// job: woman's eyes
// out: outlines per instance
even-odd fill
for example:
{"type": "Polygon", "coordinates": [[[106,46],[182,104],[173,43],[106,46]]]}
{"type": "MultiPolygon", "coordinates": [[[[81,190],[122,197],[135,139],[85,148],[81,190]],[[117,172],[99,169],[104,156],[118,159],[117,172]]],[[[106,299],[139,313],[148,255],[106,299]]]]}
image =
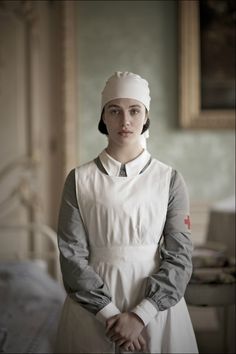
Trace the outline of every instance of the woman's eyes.
{"type": "Polygon", "coordinates": [[[122,112],[120,110],[116,109],[112,109],[111,111],[110,109],[110,114],[114,115],[118,115],[122,112]]]}
{"type": "MultiPolygon", "coordinates": [[[[116,116],[120,115],[121,113],[122,115],[122,110],[117,109],[113,109],[109,111],[110,114],[116,116]]],[[[134,116],[139,114],[140,112],[140,110],[138,109],[132,109],[129,111],[131,116],[134,116]]]]}
{"type": "Polygon", "coordinates": [[[138,109],[134,109],[130,110],[130,112],[131,115],[136,115],[140,113],[140,110],[138,109]]]}

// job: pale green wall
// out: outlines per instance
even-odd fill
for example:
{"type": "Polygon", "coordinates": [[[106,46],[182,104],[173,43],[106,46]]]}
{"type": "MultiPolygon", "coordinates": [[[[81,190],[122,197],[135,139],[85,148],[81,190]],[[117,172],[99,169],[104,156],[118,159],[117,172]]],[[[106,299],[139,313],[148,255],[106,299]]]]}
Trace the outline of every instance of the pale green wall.
{"type": "Polygon", "coordinates": [[[107,78],[115,71],[131,71],[139,74],[149,81],[152,99],[151,104],[151,135],[148,142],[149,151],[160,160],[169,164],[180,171],[184,176],[189,189],[191,198],[195,200],[219,200],[233,194],[234,190],[234,133],[230,131],[185,131],[178,128],[177,113],[177,1],[77,1],[78,37],[78,103],[79,107],[78,146],[78,160],[80,164],[95,157],[106,144],[106,139],[96,130],[100,114],[100,94],[107,78]]]}

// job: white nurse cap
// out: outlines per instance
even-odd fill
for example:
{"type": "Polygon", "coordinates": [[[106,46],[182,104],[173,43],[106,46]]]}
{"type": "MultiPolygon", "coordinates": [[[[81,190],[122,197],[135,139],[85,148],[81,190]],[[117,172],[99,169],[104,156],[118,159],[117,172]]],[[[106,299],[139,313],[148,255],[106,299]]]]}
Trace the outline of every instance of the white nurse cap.
{"type": "Polygon", "coordinates": [[[121,98],[128,98],[137,100],[144,104],[149,112],[150,106],[150,92],[148,84],[146,80],[142,78],[138,75],[130,72],[115,72],[107,81],[104,90],[102,91],[102,95],[101,110],[103,110],[105,104],[114,99],[121,98]]]}

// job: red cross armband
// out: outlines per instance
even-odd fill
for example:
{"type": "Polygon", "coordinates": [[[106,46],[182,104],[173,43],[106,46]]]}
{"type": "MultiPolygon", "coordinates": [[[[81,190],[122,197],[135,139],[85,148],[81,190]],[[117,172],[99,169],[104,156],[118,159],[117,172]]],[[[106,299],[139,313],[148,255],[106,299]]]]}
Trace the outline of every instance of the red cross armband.
{"type": "Polygon", "coordinates": [[[184,223],[189,231],[190,229],[191,231],[191,222],[189,214],[188,216],[187,214],[184,218],[184,223]]]}
{"type": "Polygon", "coordinates": [[[172,213],[169,213],[167,217],[164,229],[164,233],[174,233],[178,232],[182,233],[187,232],[191,232],[191,223],[190,216],[188,213],[188,211],[177,210],[172,213]]]}

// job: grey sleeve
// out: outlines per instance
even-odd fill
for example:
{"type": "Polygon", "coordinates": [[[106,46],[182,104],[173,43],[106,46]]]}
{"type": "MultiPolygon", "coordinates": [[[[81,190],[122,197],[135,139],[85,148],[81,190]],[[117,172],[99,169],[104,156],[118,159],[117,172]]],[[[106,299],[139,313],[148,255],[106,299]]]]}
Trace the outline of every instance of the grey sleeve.
{"type": "Polygon", "coordinates": [[[77,203],[75,187],[75,170],[73,169],[69,174],[66,179],[63,191],[58,222],[58,244],[60,255],[60,262],[64,286],[68,295],[88,310],[95,314],[112,301],[108,289],[101,278],[88,263],[89,257],[89,247],[88,240],[77,203]]]}
{"type": "Polygon", "coordinates": [[[182,176],[177,171],[172,171],[170,186],[169,198],[167,215],[163,233],[162,243],[160,245],[160,267],[157,273],[149,277],[147,281],[146,293],[146,297],[160,312],[174,305],[183,297],[192,273],[192,257],[193,245],[191,239],[189,212],[189,200],[186,186],[182,176]]]}

